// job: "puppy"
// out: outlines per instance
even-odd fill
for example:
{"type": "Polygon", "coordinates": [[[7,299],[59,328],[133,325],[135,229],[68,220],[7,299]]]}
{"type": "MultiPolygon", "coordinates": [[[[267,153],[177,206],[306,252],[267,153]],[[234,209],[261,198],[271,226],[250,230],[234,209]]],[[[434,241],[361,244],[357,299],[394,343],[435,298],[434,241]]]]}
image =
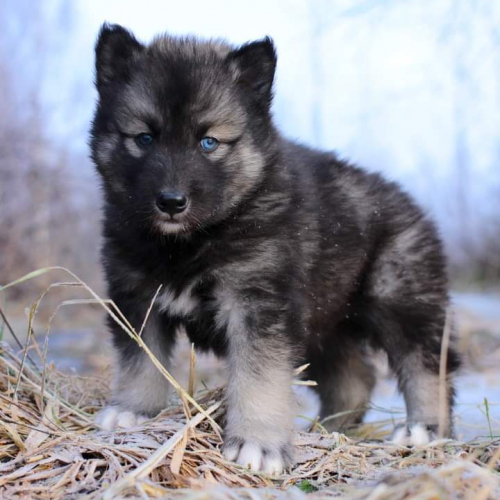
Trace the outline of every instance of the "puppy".
{"type": "MultiPolygon", "coordinates": [[[[307,377],[316,380],[325,425],[333,431],[360,420],[376,380],[369,355],[374,349],[385,350],[407,404],[407,423],[396,431],[395,438],[405,444],[424,444],[436,434],[440,418],[439,375],[441,342],[449,296],[442,246],[433,224],[399,186],[329,154],[285,140],[274,125],[270,109],[277,56],[270,38],[235,47],[223,42],[161,35],[145,46],[123,27],[103,25],[96,46],[96,82],[98,101],[91,133],[92,156],[101,178],[104,195],[103,262],[110,295],[138,332],[158,287],[162,286],[143,333],[143,340],[168,369],[177,331],[181,326],[198,349],[213,351],[227,360],[228,376],[224,454],[229,459],[257,470],[278,474],[293,460],[291,442],[294,415],[293,374],[297,364],[311,363],[307,377]]],[[[162,409],[168,404],[169,384],[133,340],[111,321],[117,368],[111,405],[98,416],[101,427],[130,426],[162,409]]],[[[457,353],[450,347],[447,366],[444,434],[450,435],[453,392],[451,375],[458,365],[457,353]]]]}

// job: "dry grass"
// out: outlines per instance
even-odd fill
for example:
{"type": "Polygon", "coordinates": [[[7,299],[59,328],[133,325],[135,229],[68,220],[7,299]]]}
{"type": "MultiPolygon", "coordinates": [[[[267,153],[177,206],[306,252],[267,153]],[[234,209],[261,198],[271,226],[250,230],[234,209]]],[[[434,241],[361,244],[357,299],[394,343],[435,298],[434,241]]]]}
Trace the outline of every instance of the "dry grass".
{"type": "MultiPolygon", "coordinates": [[[[247,470],[225,460],[220,453],[220,425],[224,415],[223,390],[206,391],[190,396],[162,366],[157,366],[177,391],[178,402],[153,420],[132,430],[109,432],[98,431],[93,425],[93,416],[103,405],[108,394],[107,380],[64,374],[49,365],[35,366],[30,360],[32,351],[38,350],[41,358],[45,360],[45,346],[39,346],[29,334],[29,345],[17,353],[4,343],[0,343],[0,498],[53,499],[79,498],[100,499],[137,498],[187,498],[246,499],[303,498],[309,493],[310,498],[333,498],[381,500],[417,499],[422,500],[455,498],[481,500],[500,498],[500,479],[497,474],[500,461],[500,440],[468,443],[440,441],[426,447],[411,449],[365,438],[349,438],[341,434],[325,434],[320,431],[296,434],[295,441],[297,449],[297,464],[283,476],[271,478],[247,470]]],[[[142,340],[112,303],[103,301],[73,274],[71,282],[54,283],[51,287],[76,286],[87,289],[91,297],[90,302],[100,304],[140,345],[142,340]]],[[[38,299],[31,310],[30,327],[40,303],[38,299]]],[[[48,271],[43,270],[23,278],[30,279],[48,271]]],[[[373,436],[378,427],[373,426],[366,435],[373,436]]]]}

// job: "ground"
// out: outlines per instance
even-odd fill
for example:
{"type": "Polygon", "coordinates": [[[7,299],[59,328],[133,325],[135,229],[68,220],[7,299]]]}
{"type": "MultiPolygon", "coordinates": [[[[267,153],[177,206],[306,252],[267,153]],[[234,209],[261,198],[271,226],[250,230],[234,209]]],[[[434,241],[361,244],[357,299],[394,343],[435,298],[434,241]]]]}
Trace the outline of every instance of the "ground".
{"type": "MultiPolygon", "coordinates": [[[[180,346],[172,383],[177,386],[177,396],[171,407],[155,419],[129,431],[99,432],[93,425],[93,416],[104,404],[108,393],[109,359],[103,348],[102,317],[96,317],[94,325],[76,330],[75,324],[85,324],[78,315],[70,314],[53,323],[45,355],[45,334],[52,310],[44,314],[41,307],[33,328],[38,342],[31,341],[29,350],[19,350],[10,330],[24,343],[27,319],[19,315],[23,308],[2,306],[11,327],[4,325],[2,331],[5,338],[0,347],[0,498],[111,498],[171,498],[176,497],[233,498],[333,498],[356,499],[490,499],[500,498],[500,376],[500,296],[456,293],[454,300],[460,335],[459,342],[466,366],[458,379],[458,401],[456,415],[457,439],[437,441],[423,448],[410,448],[389,444],[384,440],[396,422],[404,418],[403,404],[397,396],[383,359],[379,360],[380,379],[366,423],[348,434],[327,434],[317,423],[311,422],[310,431],[296,434],[297,464],[282,476],[272,478],[250,472],[225,460],[220,453],[220,424],[224,413],[223,394],[224,368],[211,357],[196,357],[196,368],[187,341],[180,346]],[[195,388],[194,399],[187,391],[190,379],[195,388]]],[[[79,302],[78,309],[97,306],[79,302]]]]}

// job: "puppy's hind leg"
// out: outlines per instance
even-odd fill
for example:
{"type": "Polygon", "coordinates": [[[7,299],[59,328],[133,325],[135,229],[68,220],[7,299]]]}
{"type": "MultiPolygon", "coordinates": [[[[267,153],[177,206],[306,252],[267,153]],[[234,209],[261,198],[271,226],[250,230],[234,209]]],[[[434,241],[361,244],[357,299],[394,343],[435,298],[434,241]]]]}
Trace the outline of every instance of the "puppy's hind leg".
{"type": "Polygon", "coordinates": [[[368,288],[364,297],[364,312],[374,332],[374,339],[387,352],[390,365],[397,377],[399,388],[405,399],[407,414],[407,423],[396,430],[392,439],[400,444],[422,445],[438,436],[439,425],[441,420],[441,434],[445,437],[452,435],[452,410],[454,393],[452,381],[453,374],[460,364],[452,337],[447,353],[444,380],[440,380],[441,348],[448,302],[445,264],[440,245],[432,225],[422,217],[414,220],[412,224],[404,224],[404,230],[390,238],[381,249],[368,278],[368,288]],[[445,384],[440,391],[440,383],[445,384]]]}
{"type": "Polygon", "coordinates": [[[396,427],[391,440],[397,444],[422,446],[439,437],[449,437],[453,435],[452,422],[452,411],[454,391],[450,377],[446,377],[444,381],[440,380],[439,371],[439,362],[436,357],[433,361],[424,358],[422,353],[417,352],[408,356],[395,366],[399,387],[404,396],[407,412],[407,422],[396,427]],[[439,387],[444,383],[445,387],[439,387]]]}
{"type": "Polygon", "coordinates": [[[311,364],[308,374],[310,378],[318,383],[317,390],[321,400],[321,411],[320,416],[322,425],[329,431],[344,431],[350,427],[361,422],[366,411],[376,380],[373,366],[362,348],[354,345],[340,345],[338,336],[336,336],[334,345],[323,351],[310,352],[308,360],[311,364]]]}

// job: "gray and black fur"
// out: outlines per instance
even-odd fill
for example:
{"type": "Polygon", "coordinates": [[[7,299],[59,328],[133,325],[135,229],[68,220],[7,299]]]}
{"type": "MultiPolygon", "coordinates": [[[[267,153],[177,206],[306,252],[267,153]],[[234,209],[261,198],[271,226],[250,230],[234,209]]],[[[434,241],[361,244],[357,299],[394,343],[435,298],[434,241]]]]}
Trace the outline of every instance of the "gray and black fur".
{"type": "MultiPolygon", "coordinates": [[[[235,48],[223,42],[161,36],[145,46],[121,26],[103,25],[96,47],[96,84],[99,97],[91,134],[92,157],[100,174],[105,195],[103,261],[111,297],[138,331],[159,285],[163,285],[142,337],[167,367],[179,327],[184,327],[191,341],[201,350],[211,350],[227,360],[229,372],[225,450],[227,458],[270,472],[279,472],[290,460],[294,397],[291,389],[294,367],[305,362],[311,363],[307,376],[317,381],[323,418],[352,409],[360,412],[327,420],[329,429],[338,429],[361,417],[374,385],[374,370],[369,358],[373,349],[385,350],[407,404],[407,425],[398,431],[399,441],[416,444],[436,431],[439,419],[439,371],[441,343],[448,301],[448,288],[442,246],[433,224],[398,186],[336,157],[283,139],[273,124],[270,108],[277,53],[269,38],[235,48]],[[159,192],[180,193],[187,199],[187,209],[171,216],[157,207],[159,192]],[[203,137],[214,137],[220,143],[214,152],[204,152],[199,144],[203,137]],[[152,137],[151,144],[140,143],[141,133],[152,137]]],[[[168,385],[143,352],[116,324],[110,322],[118,362],[112,406],[99,417],[102,426],[134,425],[139,415],[153,415],[167,405],[168,385]]],[[[445,434],[451,434],[452,375],[459,362],[453,347],[448,353],[445,434]]]]}

